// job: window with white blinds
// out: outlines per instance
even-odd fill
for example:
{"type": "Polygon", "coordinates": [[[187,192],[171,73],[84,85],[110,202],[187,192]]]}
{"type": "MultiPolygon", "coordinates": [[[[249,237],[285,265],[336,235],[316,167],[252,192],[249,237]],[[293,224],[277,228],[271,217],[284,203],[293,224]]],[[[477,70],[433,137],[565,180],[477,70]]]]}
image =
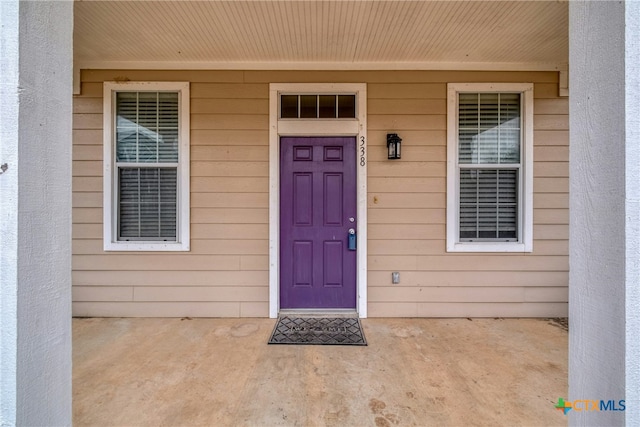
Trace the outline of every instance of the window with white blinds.
{"type": "Polygon", "coordinates": [[[109,119],[110,126],[105,126],[105,139],[108,131],[108,156],[105,149],[105,184],[107,177],[110,184],[109,207],[110,218],[105,218],[105,229],[110,228],[105,233],[105,248],[111,250],[188,250],[188,121],[188,83],[105,83],[105,111],[111,113],[109,119]]]}
{"type": "Polygon", "coordinates": [[[504,251],[527,250],[530,246],[531,222],[530,189],[530,171],[526,164],[530,157],[532,110],[530,97],[532,90],[531,85],[471,85],[461,85],[449,84],[449,142],[448,155],[455,158],[455,162],[449,162],[448,179],[448,251],[504,251]]]}

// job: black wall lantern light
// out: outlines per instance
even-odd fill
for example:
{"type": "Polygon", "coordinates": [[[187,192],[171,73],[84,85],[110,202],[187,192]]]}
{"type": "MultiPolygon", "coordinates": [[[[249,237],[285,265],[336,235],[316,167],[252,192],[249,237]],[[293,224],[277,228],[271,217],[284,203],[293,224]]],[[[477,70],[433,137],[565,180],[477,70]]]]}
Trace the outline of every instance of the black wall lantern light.
{"type": "Polygon", "coordinates": [[[387,134],[388,159],[401,159],[401,145],[402,139],[398,135],[394,133],[395,134],[387,134]]]}

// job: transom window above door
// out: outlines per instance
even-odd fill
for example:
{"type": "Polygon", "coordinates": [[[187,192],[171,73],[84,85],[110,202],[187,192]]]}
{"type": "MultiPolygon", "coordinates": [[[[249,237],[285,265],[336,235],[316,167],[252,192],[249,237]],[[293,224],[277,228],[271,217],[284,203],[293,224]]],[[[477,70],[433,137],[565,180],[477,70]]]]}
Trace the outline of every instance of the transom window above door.
{"type": "Polygon", "coordinates": [[[356,117],[356,100],[355,94],[280,94],[280,119],[352,119],[356,117]]]}

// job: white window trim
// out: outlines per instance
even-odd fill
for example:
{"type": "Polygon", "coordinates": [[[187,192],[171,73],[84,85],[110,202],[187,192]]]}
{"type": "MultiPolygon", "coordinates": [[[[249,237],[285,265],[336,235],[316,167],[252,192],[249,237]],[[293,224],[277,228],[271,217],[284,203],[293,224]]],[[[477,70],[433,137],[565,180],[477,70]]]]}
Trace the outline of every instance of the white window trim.
{"type": "Polygon", "coordinates": [[[190,171],[190,143],[189,82],[105,82],[103,89],[104,102],[103,107],[104,137],[103,166],[103,235],[105,251],[190,251],[190,195],[189,191],[190,171]],[[177,178],[178,197],[177,228],[176,242],[147,242],[143,241],[129,242],[117,241],[116,212],[117,205],[114,190],[116,188],[115,163],[114,125],[115,121],[115,93],[119,91],[170,91],[179,93],[179,156],[177,178]]]}
{"type": "Polygon", "coordinates": [[[447,158],[447,252],[532,252],[533,248],[533,99],[533,83],[449,83],[448,88],[447,158]],[[521,168],[522,184],[519,199],[519,240],[515,242],[459,242],[459,177],[457,172],[458,166],[458,94],[462,92],[519,92],[523,95],[522,128],[522,145],[521,149],[522,157],[521,168]]]}

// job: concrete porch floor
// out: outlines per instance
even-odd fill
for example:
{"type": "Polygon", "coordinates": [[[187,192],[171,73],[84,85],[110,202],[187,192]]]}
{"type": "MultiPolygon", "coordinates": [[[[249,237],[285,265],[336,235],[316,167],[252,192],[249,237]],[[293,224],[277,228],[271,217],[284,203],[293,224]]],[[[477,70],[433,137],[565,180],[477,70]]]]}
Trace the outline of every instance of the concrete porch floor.
{"type": "Polygon", "coordinates": [[[567,332],[547,319],[362,319],[368,347],[266,345],[275,319],[210,319],[90,318],[73,320],[73,421],[75,426],[404,426],[530,425],[535,426],[567,425],[567,418],[553,406],[559,397],[567,397],[567,332]]]}

